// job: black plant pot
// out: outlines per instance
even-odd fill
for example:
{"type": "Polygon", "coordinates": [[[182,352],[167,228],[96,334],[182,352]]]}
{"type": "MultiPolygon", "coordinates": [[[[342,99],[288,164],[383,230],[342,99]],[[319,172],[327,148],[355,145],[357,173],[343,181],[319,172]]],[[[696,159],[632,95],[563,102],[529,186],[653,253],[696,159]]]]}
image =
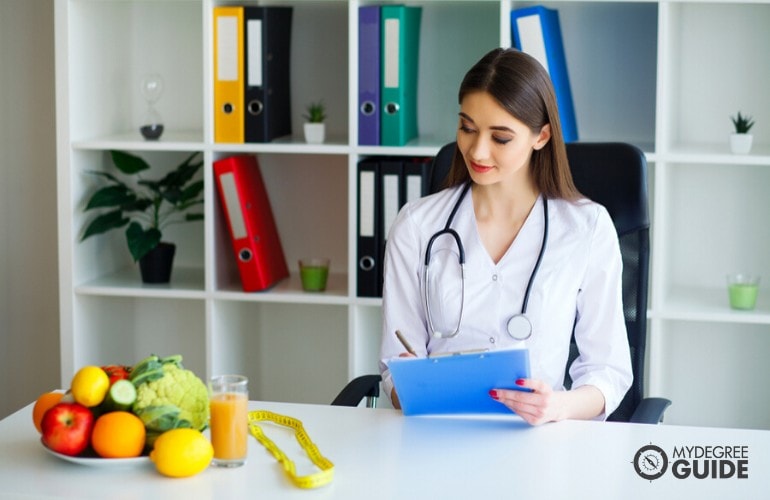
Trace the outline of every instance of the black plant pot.
{"type": "Polygon", "coordinates": [[[139,260],[141,276],[144,283],[150,283],[154,284],[163,283],[168,283],[170,279],[175,251],[175,244],[161,242],[152,250],[139,260]]]}

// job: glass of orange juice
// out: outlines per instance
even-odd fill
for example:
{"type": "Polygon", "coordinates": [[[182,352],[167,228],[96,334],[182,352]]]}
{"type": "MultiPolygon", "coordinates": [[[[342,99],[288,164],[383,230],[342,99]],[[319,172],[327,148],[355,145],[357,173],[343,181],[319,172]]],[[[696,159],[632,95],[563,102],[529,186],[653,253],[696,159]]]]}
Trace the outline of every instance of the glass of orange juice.
{"type": "Polygon", "coordinates": [[[212,464],[221,467],[238,467],[244,464],[247,456],[248,434],[248,378],[240,375],[220,375],[212,378],[209,382],[210,406],[210,434],[214,452],[212,464]]]}

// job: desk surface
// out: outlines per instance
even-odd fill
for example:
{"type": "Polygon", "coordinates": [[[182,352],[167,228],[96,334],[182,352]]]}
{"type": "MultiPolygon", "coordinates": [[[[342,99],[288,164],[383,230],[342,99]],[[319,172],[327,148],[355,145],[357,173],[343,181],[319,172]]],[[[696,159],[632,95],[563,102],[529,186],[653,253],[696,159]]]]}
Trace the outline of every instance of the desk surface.
{"type": "MultiPolygon", "coordinates": [[[[570,421],[530,427],[514,416],[456,417],[405,417],[396,411],[251,401],[249,409],[265,409],[299,418],[322,453],[336,465],[333,483],[315,490],[299,490],[291,484],[278,464],[256,440],[250,437],[248,464],[238,469],[209,468],[193,478],[171,479],[159,475],[151,464],[119,469],[97,468],[68,463],[45,452],[31,421],[31,404],[0,422],[0,498],[96,498],[145,499],[149,498],[230,499],[244,498],[361,499],[457,498],[467,499],[506,498],[519,499],[542,498],[644,499],[677,498],[767,498],[770,485],[770,431],[762,431],[570,421]],[[675,448],[708,446],[744,447],[747,458],[747,479],[679,478],[672,475],[675,448]],[[669,467],[662,477],[652,481],[640,478],[632,464],[638,450],[647,444],[659,445],[669,457],[669,467]]],[[[264,429],[296,463],[300,474],[314,471],[289,432],[266,423],[264,429]]]]}

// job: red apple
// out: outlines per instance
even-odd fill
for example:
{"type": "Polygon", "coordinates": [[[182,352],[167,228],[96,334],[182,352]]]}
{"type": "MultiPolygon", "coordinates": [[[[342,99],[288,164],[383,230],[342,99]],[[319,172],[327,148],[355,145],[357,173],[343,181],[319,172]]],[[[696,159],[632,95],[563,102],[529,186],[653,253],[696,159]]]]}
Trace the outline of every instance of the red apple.
{"type": "Polygon", "coordinates": [[[94,422],[94,418],[90,409],[80,404],[63,402],[55,405],[45,412],[41,423],[43,443],[50,449],[59,453],[72,456],[78,455],[88,447],[94,422]]]}

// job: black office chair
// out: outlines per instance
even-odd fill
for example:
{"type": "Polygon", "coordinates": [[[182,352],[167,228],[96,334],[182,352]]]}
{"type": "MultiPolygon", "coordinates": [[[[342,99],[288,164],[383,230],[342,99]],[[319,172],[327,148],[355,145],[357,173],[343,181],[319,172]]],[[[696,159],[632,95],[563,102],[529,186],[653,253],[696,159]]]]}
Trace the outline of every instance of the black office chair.
{"type": "MultiPolygon", "coordinates": [[[[646,322],[649,264],[649,225],[647,191],[647,167],[644,155],[637,147],[622,143],[569,143],[567,147],[567,153],[575,184],[581,193],[606,207],[615,225],[619,238],[624,267],[622,281],[624,309],[634,377],[634,382],[617,409],[609,416],[608,420],[655,424],[661,421],[666,408],[672,403],[665,398],[643,398],[644,366],[647,328],[646,322]]],[[[436,192],[442,188],[455,154],[455,142],[443,146],[434,159],[429,183],[431,192],[436,192]]],[[[578,355],[577,347],[573,340],[568,367],[578,355]]],[[[566,386],[570,387],[571,381],[567,375],[566,386]]]]}
{"type": "Polygon", "coordinates": [[[376,408],[377,401],[380,391],[381,375],[363,375],[355,378],[348,383],[336,397],[330,405],[357,407],[365,397],[367,408],[376,408]]]}

